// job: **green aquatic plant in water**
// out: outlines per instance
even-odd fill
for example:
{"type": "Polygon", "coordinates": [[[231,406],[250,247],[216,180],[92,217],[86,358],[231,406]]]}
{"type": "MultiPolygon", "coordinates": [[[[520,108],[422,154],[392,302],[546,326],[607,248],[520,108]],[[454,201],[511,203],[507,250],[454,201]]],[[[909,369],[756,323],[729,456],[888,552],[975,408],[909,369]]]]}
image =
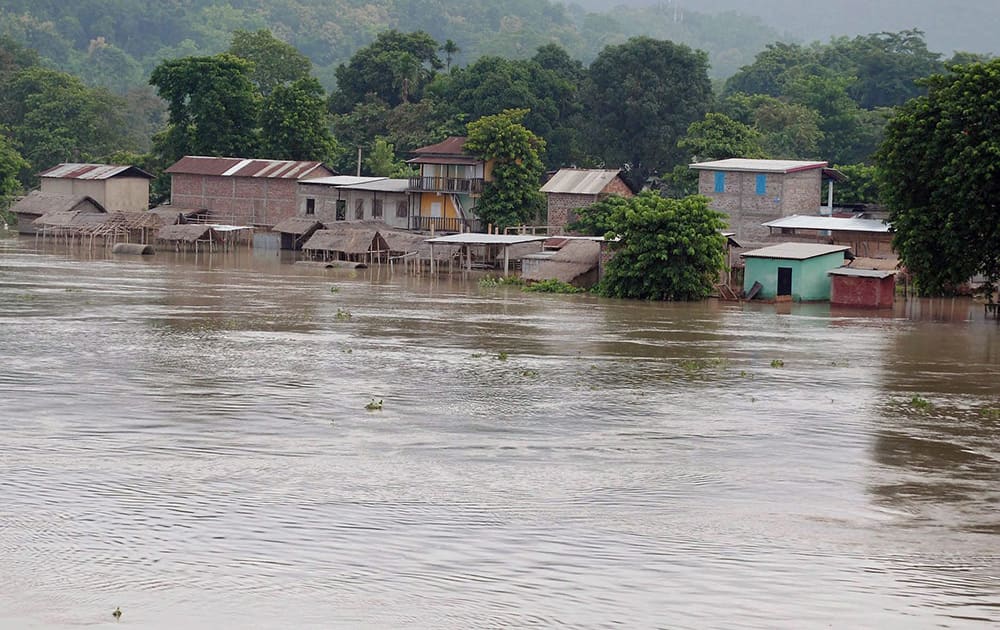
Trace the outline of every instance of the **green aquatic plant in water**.
{"type": "Polygon", "coordinates": [[[556,279],[550,279],[533,283],[522,287],[522,291],[531,292],[567,294],[584,293],[586,290],[556,279]]]}
{"type": "Polygon", "coordinates": [[[500,351],[497,355],[497,359],[501,361],[507,361],[509,357],[509,354],[505,351],[500,351]]]}
{"type": "Polygon", "coordinates": [[[909,402],[910,406],[918,410],[923,411],[929,410],[933,405],[926,399],[918,395],[914,395],[909,402]]]}
{"type": "Polygon", "coordinates": [[[351,312],[339,307],[335,315],[335,319],[339,321],[343,321],[350,320],[352,316],[351,312]]]}
{"type": "Polygon", "coordinates": [[[372,398],[370,402],[365,405],[365,409],[369,411],[377,411],[382,410],[383,406],[383,400],[381,399],[377,400],[372,398]]]}
{"type": "Polygon", "coordinates": [[[781,368],[785,366],[785,364],[783,360],[779,359],[775,359],[771,361],[770,366],[773,368],[781,368]]]}

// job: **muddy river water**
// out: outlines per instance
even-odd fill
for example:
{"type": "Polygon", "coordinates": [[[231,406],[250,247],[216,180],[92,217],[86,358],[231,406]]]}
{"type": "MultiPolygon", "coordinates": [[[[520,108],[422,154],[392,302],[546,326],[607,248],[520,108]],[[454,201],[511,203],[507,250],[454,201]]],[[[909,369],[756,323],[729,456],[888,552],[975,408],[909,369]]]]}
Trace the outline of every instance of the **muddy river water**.
{"type": "Polygon", "coordinates": [[[831,310],[828,305],[653,304],[483,288],[458,276],[434,279],[376,270],[325,270],[289,264],[271,251],[197,257],[163,253],[145,259],[39,249],[31,238],[0,238],[0,628],[136,627],[141,628],[355,628],[620,627],[633,628],[977,628],[1000,624],[1000,327],[969,300],[911,301],[888,313],[831,310]]]}

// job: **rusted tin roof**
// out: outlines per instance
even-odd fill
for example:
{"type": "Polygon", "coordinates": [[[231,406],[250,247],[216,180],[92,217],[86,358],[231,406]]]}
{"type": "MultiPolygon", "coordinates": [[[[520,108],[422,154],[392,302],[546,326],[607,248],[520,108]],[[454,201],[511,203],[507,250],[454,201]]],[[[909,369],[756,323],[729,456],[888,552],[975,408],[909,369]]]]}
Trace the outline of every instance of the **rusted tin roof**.
{"type": "Polygon", "coordinates": [[[38,177],[48,178],[91,180],[105,180],[117,177],[140,177],[148,179],[153,179],[152,175],[135,166],[125,165],[114,165],[79,163],[63,163],[41,172],[38,177]]]}
{"type": "Polygon", "coordinates": [[[439,143],[415,149],[413,153],[420,155],[432,154],[435,155],[465,155],[464,146],[467,138],[463,136],[452,136],[439,143]]]}
{"type": "Polygon", "coordinates": [[[165,170],[171,174],[183,174],[281,179],[293,179],[298,180],[337,174],[319,161],[305,161],[273,160],[196,156],[185,156],[165,170]]]}

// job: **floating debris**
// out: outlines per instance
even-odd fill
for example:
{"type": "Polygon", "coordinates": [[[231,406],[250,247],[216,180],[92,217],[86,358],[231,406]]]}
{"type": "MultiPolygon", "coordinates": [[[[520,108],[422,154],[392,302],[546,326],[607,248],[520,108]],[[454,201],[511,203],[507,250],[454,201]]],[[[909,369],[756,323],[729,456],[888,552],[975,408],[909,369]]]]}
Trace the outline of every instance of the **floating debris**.
{"type": "Polygon", "coordinates": [[[770,366],[773,368],[781,368],[785,366],[785,364],[783,360],[779,359],[775,359],[771,361],[770,366]]]}
{"type": "Polygon", "coordinates": [[[370,402],[365,405],[365,409],[369,411],[377,411],[382,410],[383,406],[383,402],[382,398],[376,401],[373,397],[370,402]]]}
{"type": "Polygon", "coordinates": [[[120,620],[122,613],[120,607],[116,607],[112,614],[116,621],[120,620]]]}

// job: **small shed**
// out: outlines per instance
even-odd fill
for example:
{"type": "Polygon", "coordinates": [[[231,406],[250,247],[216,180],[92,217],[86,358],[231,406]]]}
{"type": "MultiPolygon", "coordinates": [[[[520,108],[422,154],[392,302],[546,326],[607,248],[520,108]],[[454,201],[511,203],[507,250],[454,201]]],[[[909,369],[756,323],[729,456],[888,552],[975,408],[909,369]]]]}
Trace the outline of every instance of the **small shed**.
{"type": "Polygon", "coordinates": [[[830,299],[831,281],[828,272],[843,265],[850,248],[846,246],[802,243],[783,243],[743,253],[745,262],[744,285],[744,294],[751,295],[755,283],[759,283],[760,287],[756,295],[764,299],[804,301],[826,301],[830,299]]]}
{"type": "Polygon", "coordinates": [[[563,168],[553,175],[540,189],[547,197],[547,217],[546,224],[552,228],[561,230],[577,219],[577,210],[591,205],[611,195],[619,195],[625,197],[633,197],[633,192],[621,176],[621,170],[563,168]]]}
{"type": "Polygon", "coordinates": [[[332,225],[329,229],[318,230],[303,244],[302,249],[314,257],[319,257],[326,261],[330,258],[358,262],[373,262],[376,258],[389,257],[389,246],[376,228],[362,224],[345,224],[332,225]]]}
{"type": "Polygon", "coordinates": [[[827,272],[831,277],[831,304],[867,308],[892,308],[895,294],[895,271],[866,269],[857,269],[849,267],[842,267],[827,272]]]}
{"type": "Polygon", "coordinates": [[[311,217],[290,217],[279,222],[271,229],[280,235],[280,248],[284,250],[301,250],[303,245],[315,232],[323,227],[322,223],[311,217]]]}

